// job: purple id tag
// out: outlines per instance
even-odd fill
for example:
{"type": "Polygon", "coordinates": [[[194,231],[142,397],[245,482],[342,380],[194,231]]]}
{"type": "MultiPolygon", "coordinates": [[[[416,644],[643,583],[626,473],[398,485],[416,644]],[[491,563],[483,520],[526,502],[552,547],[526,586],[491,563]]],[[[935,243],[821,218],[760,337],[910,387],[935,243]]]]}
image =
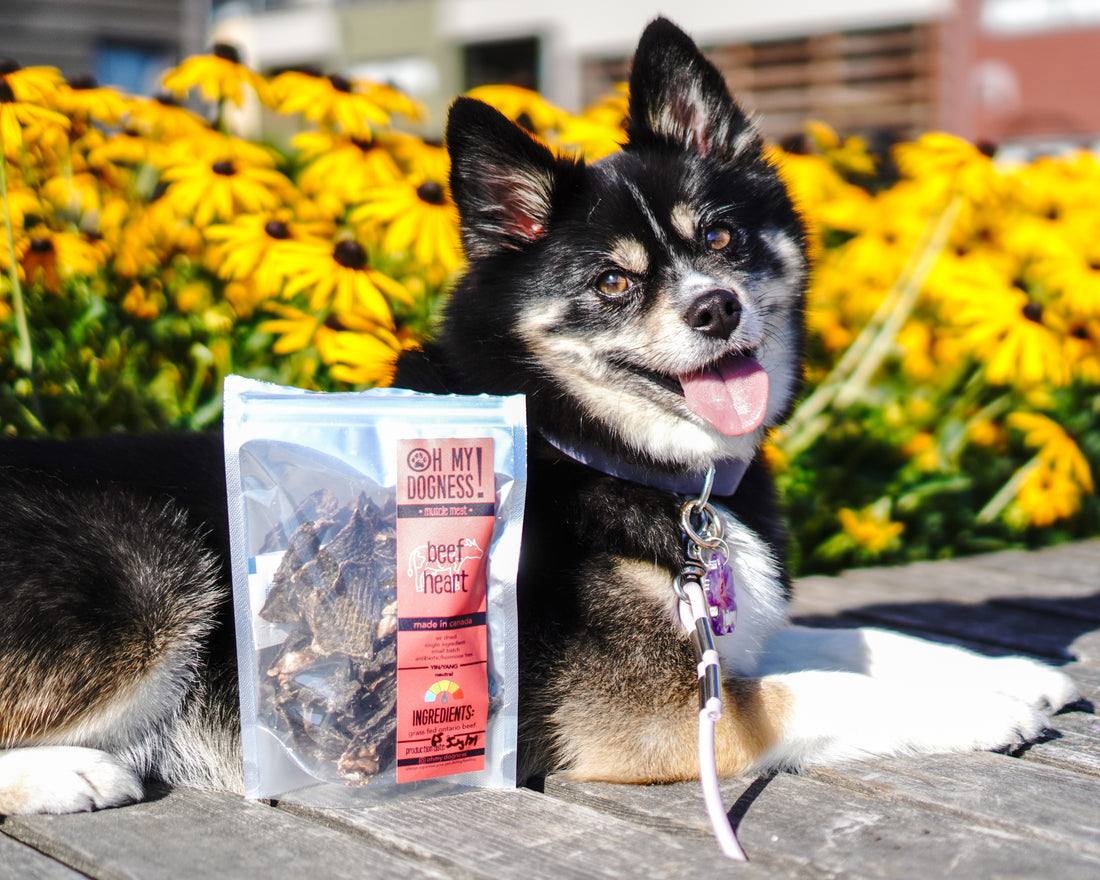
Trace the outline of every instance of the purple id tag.
{"type": "Polygon", "coordinates": [[[703,578],[703,589],[708,603],[712,631],[717,635],[729,634],[734,630],[737,610],[733,576],[729,566],[727,557],[719,551],[714,551],[708,557],[703,578]]]}

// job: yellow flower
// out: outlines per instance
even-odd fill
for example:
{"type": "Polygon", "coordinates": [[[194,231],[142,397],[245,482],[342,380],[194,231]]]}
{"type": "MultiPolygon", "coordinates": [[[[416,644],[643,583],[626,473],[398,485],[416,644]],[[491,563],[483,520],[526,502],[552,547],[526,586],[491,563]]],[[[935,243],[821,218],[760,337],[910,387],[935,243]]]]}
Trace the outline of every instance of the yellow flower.
{"type": "MultiPolygon", "coordinates": [[[[27,215],[39,214],[42,209],[38,198],[32,190],[25,188],[17,182],[9,178],[7,196],[7,208],[13,228],[23,227],[27,215]]],[[[5,254],[0,249],[0,258],[5,254]]]]}
{"type": "Polygon", "coordinates": [[[1093,492],[1093,481],[1088,461],[1071,436],[1056,422],[1041,414],[1022,412],[1016,412],[1009,415],[1006,421],[1009,426],[1023,433],[1025,444],[1038,449],[1038,456],[1052,468],[1066,475],[1085,492],[1093,492]]]}
{"type": "Polygon", "coordinates": [[[356,240],[342,239],[336,242],[322,241],[284,242],[271,249],[269,257],[271,270],[283,280],[282,297],[290,299],[301,293],[308,293],[308,307],[313,313],[363,311],[379,324],[392,324],[392,315],[387,298],[406,302],[410,299],[407,289],[397,281],[371,267],[366,249],[356,240]]]}
{"type": "Polygon", "coordinates": [[[847,508],[839,509],[838,517],[844,533],[854,544],[873,555],[878,555],[896,545],[899,537],[904,530],[904,524],[890,520],[888,498],[857,511],[847,508]]]}
{"type": "Polygon", "coordinates": [[[976,202],[987,202],[999,197],[1005,189],[1004,180],[990,158],[969,142],[955,136],[939,132],[931,132],[922,136],[916,141],[896,145],[891,152],[902,176],[918,182],[935,198],[945,204],[948,195],[959,193],[976,202]]]}
{"type": "Polygon", "coordinates": [[[289,180],[274,167],[274,159],[264,151],[238,140],[226,138],[203,155],[179,158],[163,172],[163,179],[170,184],[163,198],[180,216],[190,218],[196,227],[204,228],[216,220],[229,220],[238,213],[253,213],[275,209],[289,191],[289,180]]]}
{"type": "MultiPolygon", "coordinates": [[[[23,128],[29,128],[33,134],[43,131],[69,129],[70,122],[64,115],[46,106],[64,81],[56,69],[49,67],[18,68],[8,63],[0,67],[0,146],[8,157],[18,161],[24,146],[23,128]]],[[[34,141],[34,135],[28,139],[34,141]]]]}
{"type": "Polygon", "coordinates": [[[58,89],[53,98],[54,107],[69,117],[92,120],[111,127],[118,125],[129,108],[129,101],[113,89],[100,87],[92,76],[72,77],[58,89]]]}
{"type": "Polygon", "coordinates": [[[537,92],[517,86],[507,85],[486,85],[467,91],[467,96],[481,101],[494,107],[505,116],[521,125],[530,132],[545,138],[563,122],[567,115],[564,111],[547,101],[537,92]]]}
{"type": "Polygon", "coordinates": [[[1082,490],[1066,473],[1053,467],[1047,461],[1037,460],[1029,470],[1015,498],[1005,512],[1005,518],[1010,524],[1019,528],[1028,526],[1045,527],[1057,521],[1071,516],[1080,509],[1082,490]]]}
{"type": "Polygon", "coordinates": [[[21,259],[24,276],[28,283],[41,283],[49,292],[60,293],[61,281],[75,275],[92,276],[104,263],[103,251],[80,234],[69,232],[56,232],[44,229],[30,231],[21,259]]]}
{"type": "Polygon", "coordinates": [[[919,432],[903,445],[901,451],[910,458],[915,466],[920,470],[926,472],[936,472],[942,465],[942,455],[932,432],[927,430],[919,432]]]}
{"type": "Polygon", "coordinates": [[[389,253],[409,253],[439,281],[451,273],[460,265],[461,253],[457,210],[445,186],[438,181],[413,178],[373,189],[365,203],[352,212],[350,220],[355,223],[381,224],[385,227],[381,247],[389,253]]]}
{"type": "Polygon", "coordinates": [[[396,358],[404,346],[391,328],[361,319],[357,320],[350,314],[341,316],[326,327],[331,331],[317,335],[317,347],[323,361],[330,366],[330,372],[334,378],[355,385],[388,385],[392,380],[396,358]]]}
{"type": "Polygon", "coordinates": [[[198,88],[203,98],[208,101],[218,103],[226,100],[239,107],[243,104],[246,86],[252,90],[265,103],[269,102],[268,83],[258,74],[241,63],[239,52],[234,46],[221,43],[214,45],[212,54],[195,56],[187,59],[164,75],[162,82],[165,89],[181,97],[185,96],[192,88],[198,88]]]}
{"type": "Polygon", "coordinates": [[[162,143],[185,143],[192,139],[209,137],[213,132],[211,125],[201,117],[182,106],[173,98],[166,94],[153,99],[136,97],[129,100],[126,121],[127,127],[144,137],[162,143]]]}
{"type": "Polygon", "coordinates": [[[149,280],[148,284],[133,283],[123,298],[122,303],[123,309],[136,317],[150,321],[162,314],[167,303],[160,281],[154,278],[149,280]]]}
{"type": "Polygon", "coordinates": [[[391,112],[385,107],[392,106],[392,96],[373,83],[359,79],[350,79],[338,74],[327,76],[301,71],[287,71],[275,77],[271,84],[271,104],[278,112],[288,114],[300,113],[304,117],[332,132],[342,132],[352,138],[369,138],[374,127],[388,125],[391,112]]]}
{"type": "Polygon", "coordinates": [[[302,192],[321,202],[333,214],[341,213],[347,205],[357,203],[365,197],[373,187],[392,183],[401,179],[401,171],[391,152],[392,140],[383,135],[367,138],[354,138],[322,132],[303,132],[292,138],[292,144],[308,164],[298,176],[298,185],[302,192]]]}
{"type": "Polygon", "coordinates": [[[332,233],[331,225],[321,222],[300,222],[292,218],[289,208],[260,214],[243,214],[234,218],[232,223],[212,225],[205,230],[205,238],[214,244],[207,255],[208,262],[220,277],[229,280],[251,280],[261,295],[275,295],[281,283],[281,277],[271,269],[269,258],[271,252],[280,242],[325,238],[332,233]]]}
{"type": "Polygon", "coordinates": [[[865,139],[858,136],[851,136],[842,141],[832,127],[822,121],[810,121],[804,126],[806,133],[820,154],[835,168],[841,173],[868,176],[875,174],[876,168],[876,161],[870,153],[865,139]]]}
{"type": "Polygon", "coordinates": [[[300,351],[313,345],[314,339],[322,325],[322,319],[315,314],[289,306],[277,303],[269,303],[267,309],[283,317],[264,321],[256,328],[261,332],[271,333],[279,337],[272,347],[273,353],[282,355],[300,351]]]}

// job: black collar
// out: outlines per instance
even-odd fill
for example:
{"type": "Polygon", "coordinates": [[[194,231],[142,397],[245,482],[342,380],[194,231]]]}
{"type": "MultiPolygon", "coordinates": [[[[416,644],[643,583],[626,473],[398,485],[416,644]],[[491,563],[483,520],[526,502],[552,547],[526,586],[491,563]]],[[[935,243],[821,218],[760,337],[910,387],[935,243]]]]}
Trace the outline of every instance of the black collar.
{"type": "MultiPolygon", "coordinates": [[[[563,442],[544,432],[539,433],[555,449],[578,462],[614,477],[624,479],[650,487],[682,495],[697,496],[703,491],[706,471],[675,474],[656,471],[641,465],[636,465],[611,456],[599,447],[582,444],[576,445],[563,442]]],[[[718,496],[730,496],[736,491],[750,463],[744,460],[732,458],[714,462],[715,475],[711,492],[718,496]]]]}

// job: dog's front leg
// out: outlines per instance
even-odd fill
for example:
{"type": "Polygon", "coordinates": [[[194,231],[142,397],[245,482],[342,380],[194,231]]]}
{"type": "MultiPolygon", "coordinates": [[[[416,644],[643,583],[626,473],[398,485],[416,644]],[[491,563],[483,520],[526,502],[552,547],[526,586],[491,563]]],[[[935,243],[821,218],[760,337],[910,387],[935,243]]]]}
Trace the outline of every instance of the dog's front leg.
{"type": "MultiPolygon", "coordinates": [[[[892,755],[995,749],[1034,739],[1046,728],[1047,718],[1035,705],[986,685],[879,678],[859,672],[816,669],[772,674],[757,678],[727,677],[723,683],[723,714],[716,728],[716,763],[721,776],[734,776],[780,768],[791,769],[892,755]]],[[[639,699],[641,687],[629,698],[608,694],[600,705],[567,699],[554,714],[553,721],[560,768],[572,778],[633,783],[667,782],[697,778],[699,771],[697,739],[699,704],[697,689],[685,680],[659,703],[639,699]]]]}
{"type": "Polygon", "coordinates": [[[1023,701],[1037,708],[1056,711],[1080,698],[1077,687],[1067,675],[1040,662],[1022,657],[990,657],[956,646],[938,643],[877,628],[835,629],[816,629],[792,626],[780,630],[768,640],[757,670],[762,674],[817,670],[854,672],[906,686],[946,687],[998,692],[1023,701]]]}

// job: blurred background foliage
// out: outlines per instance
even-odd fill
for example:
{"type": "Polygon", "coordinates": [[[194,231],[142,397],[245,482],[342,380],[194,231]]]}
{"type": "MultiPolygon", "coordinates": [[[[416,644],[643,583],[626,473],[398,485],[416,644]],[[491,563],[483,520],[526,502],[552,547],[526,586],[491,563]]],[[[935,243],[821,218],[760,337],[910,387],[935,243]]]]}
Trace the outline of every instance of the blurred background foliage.
{"type": "MultiPolygon", "coordinates": [[[[215,428],[221,419],[221,380],[231,372],[313,389],[340,390],[388,383],[394,355],[428,335],[462,260],[444,147],[401,130],[424,113],[408,96],[381,84],[301,70],[263,78],[243,65],[230,47],[190,58],[167,74],[162,99],[135,98],[87,81],[67,82],[51,67],[0,67],[0,194],[4,208],[0,258],[0,427],[5,435],[70,437],[106,431],[215,428]],[[295,132],[276,148],[236,135],[229,120],[244,101],[257,101],[292,124],[295,132]],[[209,109],[205,117],[183,106],[187,98],[209,109]]],[[[1100,162],[1085,152],[1008,166],[958,138],[932,133],[877,156],[858,137],[842,140],[824,125],[809,125],[805,152],[771,151],[805,218],[816,267],[808,303],[808,391],[793,418],[765,447],[791,516],[796,570],[807,573],[863,564],[930,558],[1100,534],[1100,513],[1092,477],[1100,459],[1100,162]]],[[[472,91],[560,151],[596,159],[619,147],[627,97],[622,88],[579,114],[568,113],[525,89],[500,86],[472,91]]]]}

